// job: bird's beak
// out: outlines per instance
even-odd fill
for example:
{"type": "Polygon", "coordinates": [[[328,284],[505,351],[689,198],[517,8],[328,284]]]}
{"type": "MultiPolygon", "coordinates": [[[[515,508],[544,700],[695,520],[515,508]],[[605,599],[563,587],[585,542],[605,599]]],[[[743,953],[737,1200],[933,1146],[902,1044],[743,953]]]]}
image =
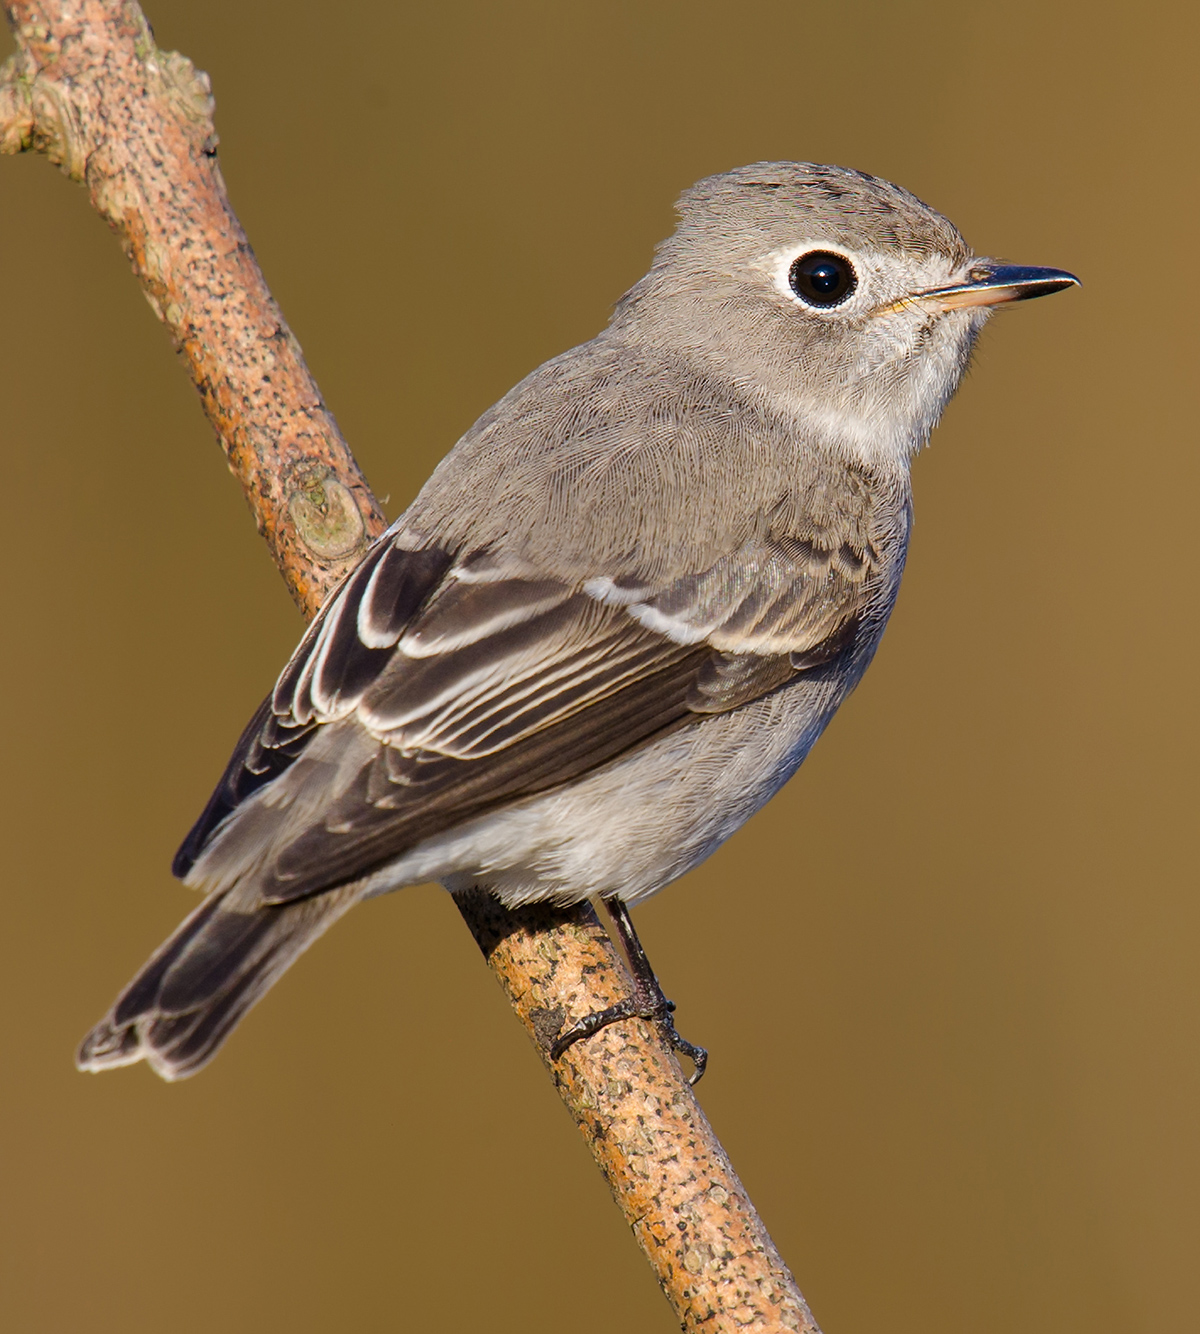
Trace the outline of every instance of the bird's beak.
{"type": "Polygon", "coordinates": [[[972,269],[969,282],[919,291],[896,306],[916,304],[941,311],[978,307],[987,307],[1044,296],[1080,284],[1080,280],[1071,273],[1058,269],[994,264],[984,262],[972,269]]]}

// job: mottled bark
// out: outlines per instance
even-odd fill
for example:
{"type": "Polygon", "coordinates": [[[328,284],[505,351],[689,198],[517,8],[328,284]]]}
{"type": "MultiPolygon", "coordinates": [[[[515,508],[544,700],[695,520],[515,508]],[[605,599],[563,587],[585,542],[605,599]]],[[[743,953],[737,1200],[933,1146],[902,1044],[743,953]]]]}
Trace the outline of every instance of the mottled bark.
{"type": "Polygon", "coordinates": [[[7,5],[21,50],[6,64],[0,90],[0,150],[38,149],[88,189],[94,207],[116,232],[151,305],[172,335],[264,537],[298,604],[309,616],[386,523],[302,358],[301,352],[268,289],[241,227],[229,204],[217,159],[210,82],[183,55],[159,52],[138,5],[111,0],[76,0],[72,3],[7,5]]]}
{"type": "Polygon", "coordinates": [[[623,999],[632,986],[618,955],[590,906],[564,911],[533,907],[509,912],[484,891],[458,897],[464,917],[530,1035],[685,1330],[821,1332],[672,1054],[642,1020],[624,1020],[573,1046],[558,1063],[550,1060],[548,1048],[564,1024],[623,999]]]}
{"type": "MultiPolygon", "coordinates": [[[[41,151],[87,189],[94,206],[116,232],[153,309],[171,332],[260,529],[300,609],[310,617],[385,521],[317,388],[229,204],[217,160],[210,83],[183,55],[158,51],[139,7],[128,0],[15,0],[5,6],[20,48],[0,72],[0,151],[41,151]]],[[[612,1026],[551,1062],[547,1049],[563,1026],[628,994],[631,981],[591,908],[504,910],[488,893],[476,891],[458,898],[462,914],[543,1059],[685,1330],[817,1331],[809,1311],[671,1054],[648,1024],[634,1018],[612,1026]]]]}

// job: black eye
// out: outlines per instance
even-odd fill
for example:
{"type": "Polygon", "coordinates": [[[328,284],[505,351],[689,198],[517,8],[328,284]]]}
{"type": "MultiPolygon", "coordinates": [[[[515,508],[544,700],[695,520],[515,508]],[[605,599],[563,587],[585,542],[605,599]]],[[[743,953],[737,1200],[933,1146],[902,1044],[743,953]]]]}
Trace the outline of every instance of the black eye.
{"type": "Polygon", "coordinates": [[[815,251],[798,257],[791,266],[789,272],[789,283],[795,294],[808,304],[821,308],[829,308],[844,302],[854,291],[857,285],[857,277],[851,264],[842,256],[831,252],[815,251]]]}

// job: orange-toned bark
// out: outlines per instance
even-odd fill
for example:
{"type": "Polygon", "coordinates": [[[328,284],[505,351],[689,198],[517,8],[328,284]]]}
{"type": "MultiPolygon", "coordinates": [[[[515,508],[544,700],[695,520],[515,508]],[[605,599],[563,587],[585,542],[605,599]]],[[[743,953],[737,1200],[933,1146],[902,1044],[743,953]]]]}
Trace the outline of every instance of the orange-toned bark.
{"type": "Polygon", "coordinates": [[[562,1026],[587,1013],[610,1006],[630,993],[630,981],[608,937],[589,906],[567,911],[530,908],[508,912],[491,896],[479,890],[459,907],[542,1057],[685,1331],[820,1331],[672,1054],[642,1020],[625,1020],[570,1048],[561,1060],[553,1063],[547,1050],[562,1026]]]}
{"type": "Polygon", "coordinates": [[[109,0],[77,0],[73,3],[13,3],[6,7],[22,48],[9,64],[0,97],[0,148],[8,152],[37,148],[87,187],[94,207],[116,232],[150,303],[171,332],[261,531],[297,602],[309,615],[386,524],[269,291],[228,199],[217,159],[210,81],[183,56],[159,51],[138,6],[109,0]]]}
{"type": "MultiPolygon", "coordinates": [[[[139,7],[129,0],[13,0],[5,6],[20,48],[0,73],[0,152],[42,151],[88,189],[93,205],[115,231],[152,306],[171,332],[260,529],[300,608],[310,617],[384,524],[382,513],[317,389],[229,204],[217,160],[210,82],[184,56],[159,51],[139,7]]],[[[562,1027],[629,994],[631,981],[591,908],[506,910],[479,890],[458,900],[464,918],[540,1053],[674,1309],[688,1331],[817,1331],[817,1326],[670,1052],[643,1020],[627,1019],[572,1047],[555,1063],[547,1051],[562,1027]]]]}

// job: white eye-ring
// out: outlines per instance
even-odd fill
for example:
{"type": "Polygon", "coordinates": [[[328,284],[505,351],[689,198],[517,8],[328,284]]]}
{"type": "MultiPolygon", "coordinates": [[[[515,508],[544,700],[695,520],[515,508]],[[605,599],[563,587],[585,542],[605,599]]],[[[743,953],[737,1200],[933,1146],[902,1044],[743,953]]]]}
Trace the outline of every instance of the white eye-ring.
{"type": "Polygon", "coordinates": [[[819,318],[840,318],[844,308],[858,309],[867,295],[876,288],[879,266],[877,255],[870,252],[853,253],[820,237],[800,238],[764,257],[761,267],[769,276],[775,291],[791,305],[819,318]]]}
{"type": "Polygon", "coordinates": [[[813,249],[798,255],[788,267],[786,280],[792,294],[806,305],[818,310],[830,310],[847,302],[858,287],[858,275],[854,265],[847,256],[831,250],[813,249]]]}

